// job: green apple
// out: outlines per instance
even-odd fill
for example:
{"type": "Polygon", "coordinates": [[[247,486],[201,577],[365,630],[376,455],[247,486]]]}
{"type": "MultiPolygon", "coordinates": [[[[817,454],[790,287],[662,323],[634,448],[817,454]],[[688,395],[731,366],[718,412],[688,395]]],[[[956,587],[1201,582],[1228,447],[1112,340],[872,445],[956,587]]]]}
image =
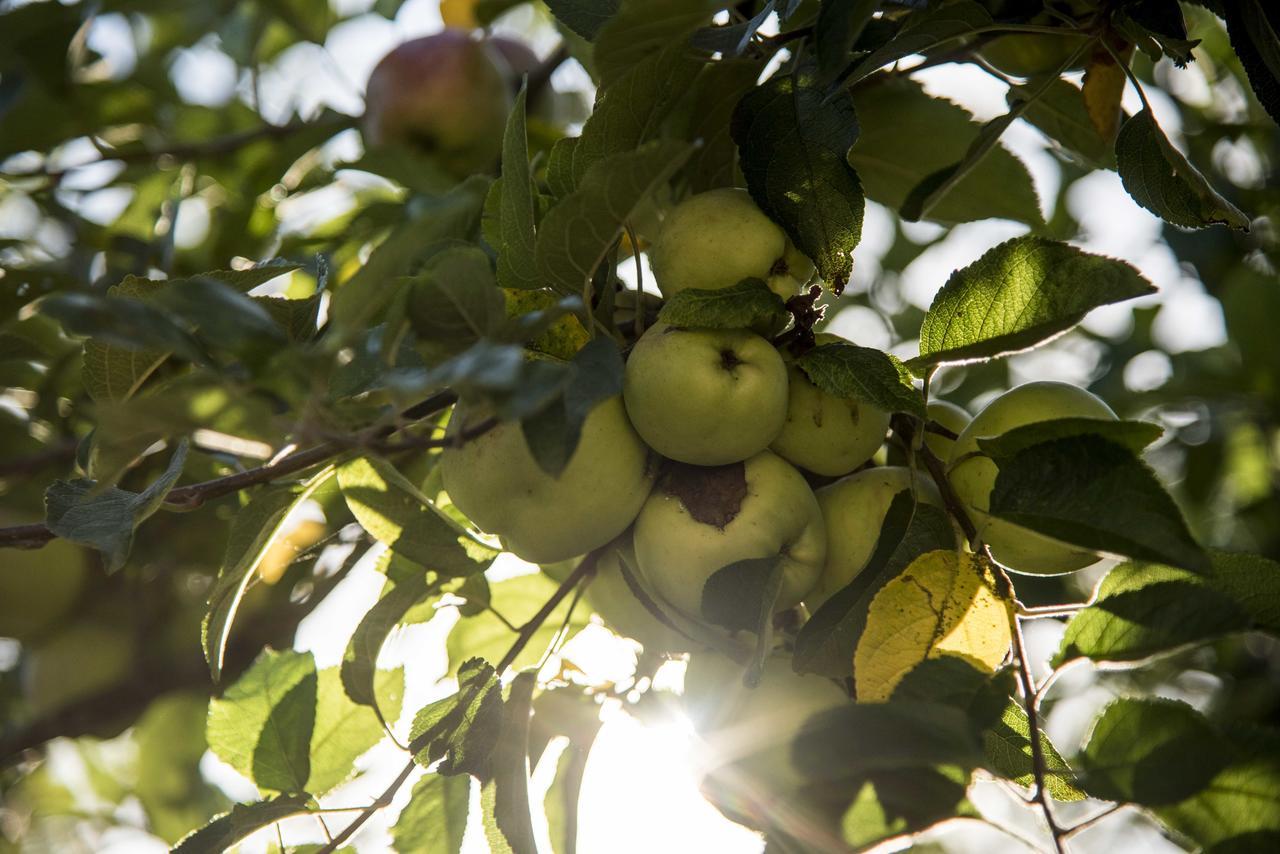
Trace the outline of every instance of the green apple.
{"type": "Polygon", "coordinates": [[[363,133],[367,147],[398,143],[411,146],[433,157],[444,170],[457,178],[493,170],[499,159],[506,120],[512,104],[509,70],[499,51],[461,30],[445,30],[437,34],[408,41],[391,50],[375,67],[367,83],[363,133]]]}
{"type": "Polygon", "coordinates": [[[85,621],[71,624],[64,630],[43,640],[32,647],[24,664],[23,677],[24,692],[34,714],[38,717],[111,688],[122,681],[133,670],[136,647],[134,639],[126,627],[100,621],[85,621]]]}
{"type": "MultiPolygon", "coordinates": [[[[528,561],[541,564],[565,560],[608,543],[632,523],[651,490],[655,468],[649,452],[628,422],[621,398],[615,396],[597,405],[584,421],[578,445],[560,477],[552,477],[540,467],[529,448],[519,423],[506,422],[459,447],[447,448],[440,457],[443,486],[453,504],[479,528],[499,537],[507,550],[528,561]]],[[[460,405],[451,419],[450,434],[486,420],[487,413],[460,405]]]]}
{"type": "Polygon", "coordinates": [[[88,575],[85,551],[81,548],[63,539],[55,539],[39,550],[9,550],[0,562],[0,636],[29,641],[52,628],[67,615],[79,599],[88,575]]]}
{"type": "Polygon", "coordinates": [[[704,782],[717,804],[738,816],[767,815],[771,798],[789,798],[806,782],[791,759],[791,744],[807,719],[816,714],[851,702],[845,691],[834,682],[814,674],[796,674],[787,656],[775,655],[766,660],[759,684],[753,688],[744,685],[745,668],[719,653],[694,652],[686,669],[682,705],[701,741],[697,755],[708,776],[704,782]]]}
{"type": "Polygon", "coordinates": [[[812,612],[851,582],[865,569],[873,554],[880,535],[884,519],[895,496],[905,490],[913,490],[918,501],[942,507],[942,500],[936,486],[926,473],[899,466],[877,466],[856,473],[819,489],[816,494],[828,532],[827,559],[819,581],[804,600],[812,612]]]}
{"type": "Polygon", "coordinates": [[[783,428],[787,412],[787,370],[781,356],[766,339],[742,329],[687,329],[658,324],[646,331],[632,350],[625,368],[624,397],[628,416],[642,439],[663,456],[688,464],[709,466],[741,461],[767,448],[783,428]]]}
{"type": "MultiPolygon", "coordinates": [[[[928,419],[950,430],[958,436],[972,420],[972,416],[960,406],[940,399],[935,399],[928,402],[926,409],[928,419]]],[[[955,440],[933,432],[925,432],[924,444],[944,463],[950,459],[955,440]]]]}
{"type": "Polygon", "coordinates": [[[702,594],[707,580],[719,570],[740,560],[781,555],[783,578],[775,609],[781,611],[797,606],[819,578],[826,554],[826,531],[816,498],[801,474],[785,460],[766,450],[744,462],[712,468],[670,464],[635,521],[634,540],[637,565],[646,581],[664,602],[694,621],[702,621],[702,594]]]}
{"type": "Polygon", "coordinates": [[[849,473],[870,459],[883,443],[889,424],[890,414],[867,404],[834,396],[817,387],[799,367],[791,365],[788,374],[788,403],[785,423],[781,432],[769,448],[797,466],[820,475],[839,476],[849,473]]]}
{"type": "MultiPolygon", "coordinates": [[[[623,538],[619,545],[605,553],[598,561],[595,575],[585,593],[587,603],[609,628],[618,634],[636,641],[648,652],[658,654],[686,652],[690,646],[689,639],[654,616],[635,594],[623,574],[622,563],[626,563],[638,583],[643,583],[643,576],[639,578],[633,545],[630,538],[623,538]]],[[[659,604],[651,591],[645,591],[655,600],[654,605],[659,604]]]]}
{"type": "Polygon", "coordinates": [[[949,465],[949,479],[958,497],[967,505],[979,534],[999,562],[1017,571],[1032,574],[1058,574],[1076,570],[1095,562],[1098,556],[1087,550],[1065,544],[987,514],[990,496],[998,471],[994,461],[980,453],[978,438],[997,436],[1019,426],[1067,417],[1082,417],[1114,420],[1117,416],[1106,403],[1086,390],[1070,384],[1045,381],[1021,385],[995,399],[977,415],[956,440],[949,465]]]}
{"type": "Polygon", "coordinates": [[[720,289],[752,277],[765,280],[773,291],[784,299],[794,296],[813,275],[814,265],[792,245],[784,231],[758,208],[747,191],[739,188],[720,188],[695,195],[678,204],[664,220],[649,254],[650,265],[660,290],[666,298],[686,289],[720,289]]]}

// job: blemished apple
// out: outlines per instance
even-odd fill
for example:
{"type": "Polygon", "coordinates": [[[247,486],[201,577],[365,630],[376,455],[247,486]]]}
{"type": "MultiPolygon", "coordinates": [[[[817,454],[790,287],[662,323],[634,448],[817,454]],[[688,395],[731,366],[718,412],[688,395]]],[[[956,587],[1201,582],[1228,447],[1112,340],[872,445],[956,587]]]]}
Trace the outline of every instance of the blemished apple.
{"type": "Polygon", "coordinates": [[[738,329],[687,329],[658,324],[646,331],[632,350],[625,368],[624,397],[628,416],[642,439],[664,457],[695,465],[711,466],[741,461],[767,448],[782,430],[787,411],[787,370],[781,356],[767,340],[749,331],[738,329]]]}
{"type": "Polygon", "coordinates": [[[826,556],[827,534],[817,500],[801,473],[773,452],[764,451],[744,462],[713,468],[669,464],[637,518],[634,533],[636,564],[647,582],[666,603],[694,621],[705,622],[702,612],[703,588],[710,577],[725,566],[747,559],[781,555],[783,579],[774,609],[781,611],[797,606],[817,581],[826,556]]]}
{"type": "Polygon", "coordinates": [[[818,675],[794,673],[789,657],[775,654],[766,660],[758,685],[754,688],[744,685],[745,667],[717,652],[693,652],[684,675],[683,707],[701,740],[695,753],[697,767],[706,775],[703,785],[711,791],[715,801],[741,816],[759,813],[773,797],[786,798],[806,782],[791,760],[791,743],[810,716],[851,702],[845,691],[834,682],[818,675]]]}
{"type": "Polygon", "coordinates": [[[943,503],[936,486],[925,471],[896,466],[878,466],[858,472],[817,490],[816,495],[828,532],[827,559],[819,581],[804,600],[810,611],[814,611],[851,582],[865,569],[875,550],[887,512],[895,496],[905,490],[914,490],[917,501],[941,507],[943,503]]]}
{"type": "MultiPolygon", "coordinates": [[[[647,652],[659,655],[686,652],[690,647],[690,640],[652,614],[635,594],[624,576],[621,564],[624,560],[634,575],[639,576],[631,538],[623,538],[616,547],[603,554],[598,561],[596,571],[585,595],[586,602],[610,629],[639,643],[647,652]]],[[[642,577],[636,577],[636,583],[643,583],[642,577]]]]}
{"type": "Polygon", "coordinates": [[[85,550],[65,540],[55,539],[40,550],[9,550],[0,562],[0,636],[29,641],[52,629],[67,616],[80,597],[88,575],[85,550]]]}
{"type": "Polygon", "coordinates": [[[370,148],[388,144],[408,145],[432,157],[445,171],[459,178],[491,170],[498,164],[506,121],[512,104],[511,75],[499,50],[463,31],[447,29],[437,34],[404,42],[382,58],[372,72],[366,88],[366,108],[362,125],[366,145],[370,148]]]}
{"type": "Polygon", "coordinates": [[[849,473],[872,457],[884,441],[890,418],[889,413],[862,402],[836,397],[817,387],[799,367],[793,365],[788,368],[788,401],[786,419],[782,430],[769,448],[795,465],[819,475],[839,476],[849,473]]]}
{"type": "MultiPolygon", "coordinates": [[[[972,420],[972,416],[963,408],[951,402],[935,399],[928,402],[926,409],[928,419],[950,430],[958,436],[972,420]]],[[[937,433],[925,431],[924,444],[944,463],[950,459],[955,440],[937,433]]]]}
{"type": "Polygon", "coordinates": [[[1079,417],[1115,420],[1117,416],[1106,403],[1086,390],[1067,383],[1044,381],[1018,386],[995,399],[977,415],[959,436],[952,450],[948,473],[952,487],[970,511],[979,534],[999,562],[1016,571],[1029,574],[1059,574],[1073,571],[1096,562],[1098,556],[1091,551],[1068,545],[1024,528],[988,515],[989,499],[999,470],[994,462],[979,451],[978,438],[998,436],[1016,427],[1060,418],[1079,417]]]}
{"type": "Polygon", "coordinates": [[[65,629],[33,646],[24,664],[23,683],[27,700],[36,716],[46,714],[110,688],[124,679],[132,670],[136,646],[128,628],[98,621],[86,621],[69,624],[65,629]]]}
{"type": "MultiPolygon", "coordinates": [[[[497,536],[507,550],[528,561],[540,564],[566,560],[604,545],[630,526],[651,490],[655,469],[652,456],[630,425],[619,396],[600,402],[585,419],[577,448],[559,477],[552,477],[538,465],[517,422],[506,422],[458,447],[446,448],[440,460],[443,485],[452,503],[480,529],[497,536]]],[[[487,414],[460,405],[449,423],[451,434],[486,420],[487,414]]]]}
{"type": "Polygon", "coordinates": [[[662,294],[668,298],[685,289],[717,289],[734,285],[744,279],[754,277],[766,281],[771,289],[784,299],[795,296],[813,274],[814,264],[794,247],[783,230],[760,210],[746,190],[735,188],[720,188],[695,195],[680,203],[666,215],[649,255],[652,271],[662,294]]]}

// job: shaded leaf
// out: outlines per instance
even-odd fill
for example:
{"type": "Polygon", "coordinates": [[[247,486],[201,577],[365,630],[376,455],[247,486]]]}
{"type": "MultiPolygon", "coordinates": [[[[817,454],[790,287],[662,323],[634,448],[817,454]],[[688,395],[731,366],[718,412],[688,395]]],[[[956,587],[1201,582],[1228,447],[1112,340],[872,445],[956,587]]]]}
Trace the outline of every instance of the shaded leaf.
{"type": "Polygon", "coordinates": [[[912,383],[910,374],[897,358],[878,350],[846,343],[832,343],[817,346],[800,357],[796,362],[813,383],[824,391],[837,397],[860,401],[887,412],[905,412],[921,418],[925,418],[925,408],[922,396],[912,383]]]}
{"type": "Polygon", "coordinates": [[[1250,220],[1246,215],[1212,188],[1202,174],[1172,145],[1159,127],[1150,111],[1145,109],[1126,120],[1116,140],[1117,168],[1125,188],[1138,204],[1173,224],[1189,228],[1200,228],[1219,223],[1244,231],[1249,231],[1250,220]]]}
{"type": "Polygon", "coordinates": [[[1177,506],[1152,471],[1131,449],[1097,435],[1084,434],[1039,443],[997,462],[999,469],[990,499],[990,514],[1071,545],[1132,558],[1165,562],[1202,572],[1209,561],[1190,533],[1177,506]]]}
{"type": "Polygon", "coordinates": [[[675,294],[665,302],[659,314],[659,320],[672,326],[714,328],[744,328],[769,323],[784,315],[786,310],[783,300],[761,279],[748,278],[734,285],[718,289],[685,289],[675,294]]]}
{"type": "Polygon", "coordinates": [[[526,87],[522,87],[510,114],[505,130],[502,157],[500,220],[501,241],[498,245],[497,278],[502,287],[524,289],[540,288],[542,284],[536,273],[535,244],[535,192],[530,173],[526,124],[526,87]]]}
{"type": "Polygon", "coordinates": [[[825,83],[832,83],[846,67],[854,44],[880,5],[880,0],[829,0],[821,5],[815,25],[815,39],[820,78],[825,83]]]}
{"type": "Polygon", "coordinates": [[[428,851],[443,854],[458,854],[461,850],[469,809],[470,778],[466,776],[443,776],[439,774],[427,774],[416,783],[411,792],[409,801],[398,817],[392,830],[393,847],[396,852],[428,851]]]}
{"type": "Polygon", "coordinates": [[[521,422],[522,431],[531,452],[543,471],[554,477],[560,477],[577,447],[585,420],[597,405],[622,393],[624,365],[620,351],[612,338],[600,337],[591,341],[575,354],[570,364],[570,378],[557,399],[539,412],[521,422]]]}
{"type": "Polygon", "coordinates": [[[546,5],[555,17],[576,34],[589,41],[594,40],[600,29],[618,9],[622,0],[549,0],[546,5]]]}
{"type": "Polygon", "coordinates": [[[699,27],[708,23],[716,11],[729,5],[727,0],[622,0],[617,12],[597,32],[593,59],[602,87],[607,89],[650,55],[663,50],[674,44],[687,43],[689,36],[699,27]]]}
{"type": "Polygon", "coordinates": [[[1280,10],[1262,0],[1235,0],[1221,4],[1226,22],[1231,44],[1245,69],[1251,86],[1258,100],[1275,122],[1280,123],[1280,10]]]}
{"type": "Polygon", "coordinates": [[[309,797],[304,795],[282,795],[262,801],[246,804],[236,804],[232,810],[213,819],[206,825],[183,838],[173,849],[174,854],[220,854],[233,848],[235,844],[259,830],[290,816],[307,812],[309,797]]]}
{"type": "Polygon", "coordinates": [[[820,275],[837,295],[841,293],[852,271],[852,252],[860,240],[865,201],[862,185],[845,157],[858,135],[859,127],[851,98],[843,89],[829,94],[827,87],[819,85],[814,67],[804,66],[791,74],[775,76],[741,98],[734,114],[730,132],[739,149],[741,167],[753,200],[775,222],[783,228],[797,248],[814,261],[820,275]]]}
{"type": "Polygon", "coordinates": [[[498,829],[516,854],[536,854],[529,797],[528,743],[532,698],[537,679],[535,671],[523,671],[514,678],[503,706],[502,728],[493,750],[494,819],[498,829]]]}
{"type": "Polygon", "coordinates": [[[983,452],[997,460],[1009,458],[1026,449],[1045,441],[1084,435],[1100,436],[1135,453],[1140,453],[1163,435],[1164,429],[1155,423],[1083,417],[1068,417],[1020,425],[998,436],[977,438],[977,443],[983,452]]]}
{"type": "Polygon", "coordinates": [[[892,39],[860,60],[842,79],[846,84],[851,85],[886,65],[911,55],[925,52],[962,36],[992,25],[991,15],[982,5],[972,0],[961,0],[937,8],[921,10],[909,16],[892,39]]]}
{"type": "MultiPolygon", "coordinates": [[[[1115,169],[1114,139],[1102,137],[1091,120],[1085,104],[1081,89],[1067,80],[1058,77],[1032,102],[1027,103],[1021,117],[1037,128],[1062,150],[1089,166],[1115,169]]],[[[1006,96],[1010,107],[1020,101],[1030,101],[1031,87],[1024,85],[1011,86],[1006,96]]]]}

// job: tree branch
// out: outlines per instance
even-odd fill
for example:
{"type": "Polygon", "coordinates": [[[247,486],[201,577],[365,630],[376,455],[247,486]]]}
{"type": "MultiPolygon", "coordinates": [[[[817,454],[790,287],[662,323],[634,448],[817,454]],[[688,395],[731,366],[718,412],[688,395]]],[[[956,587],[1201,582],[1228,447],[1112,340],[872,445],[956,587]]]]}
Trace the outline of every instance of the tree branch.
{"type": "MultiPolygon", "coordinates": [[[[594,574],[603,549],[598,549],[585,556],[576,568],[561,584],[539,611],[522,626],[515,641],[494,669],[499,679],[512,664],[537,631],[564,598],[584,581],[594,574]]],[[[394,780],[370,806],[366,808],[339,833],[316,853],[333,854],[375,814],[393,801],[397,793],[411,775],[417,763],[416,755],[425,746],[414,741],[409,744],[410,759],[394,780]]]]}
{"type": "MultiPolygon", "coordinates": [[[[211,500],[257,485],[263,484],[303,470],[336,456],[349,448],[349,443],[329,441],[308,449],[291,454],[277,461],[246,471],[173,489],[165,497],[164,503],[176,510],[194,510],[211,500]]],[[[43,524],[31,524],[0,529],[0,548],[39,548],[58,537],[43,524]]],[[[456,395],[445,390],[402,412],[402,420],[416,421],[441,412],[456,401],[456,395]]],[[[375,439],[390,436],[401,428],[395,425],[379,428],[374,435],[375,439]]],[[[454,440],[439,440],[446,444],[454,440]]],[[[476,430],[485,425],[477,425],[476,430]]]]}

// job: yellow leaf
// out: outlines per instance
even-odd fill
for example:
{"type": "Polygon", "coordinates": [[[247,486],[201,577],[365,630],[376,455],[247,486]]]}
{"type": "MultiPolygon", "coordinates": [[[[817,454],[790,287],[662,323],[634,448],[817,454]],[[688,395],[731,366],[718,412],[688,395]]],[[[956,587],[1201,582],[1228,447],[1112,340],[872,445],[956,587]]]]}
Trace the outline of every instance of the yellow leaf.
{"type": "Polygon", "coordinates": [[[441,0],[439,9],[443,23],[448,27],[454,27],[471,29],[479,26],[475,13],[476,0],[441,0]]]}
{"type": "MultiPolygon", "coordinates": [[[[1102,138],[1114,142],[1118,132],[1121,116],[1121,103],[1127,79],[1124,69],[1102,47],[1098,47],[1090,58],[1082,84],[1083,99],[1090,119],[1102,138]]],[[[1132,46],[1118,55],[1127,61],[1132,52],[1132,46]]]]}
{"type": "Polygon", "coordinates": [[[923,555],[912,562],[902,574],[887,583],[871,601],[865,628],[854,652],[854,676],[858,701],[866,702],[886,701],[907,672],[926,659],[948,656],[959,657],[982,670],[994,671],[1005,658],[1011,643],[1010,604],[998,595],[990,569],[972,554],[938,549],[923,555]]]}
{"type": "MultiPolygon", "coordinates": [[[[561,359],[571,359],[590,339],[590,335],[576,315],[565,315],[556,320],[543,332],[527,344],[528,348],[533,351],[561,359]]],[[[546,291],[511,289],[504,289],[506,315],[511,317],[547,308],[556,302],[556,297],[546,291]]]]}
{"type": "Polygon", "coordinates": [[[264,582],[269,585],[276,583],[301,552],[318,542],[328,530],[324,524],[313,520],[302,520],[289,533],[274,540],[259,562],[257,569],[259,575],[264,582]]]}

